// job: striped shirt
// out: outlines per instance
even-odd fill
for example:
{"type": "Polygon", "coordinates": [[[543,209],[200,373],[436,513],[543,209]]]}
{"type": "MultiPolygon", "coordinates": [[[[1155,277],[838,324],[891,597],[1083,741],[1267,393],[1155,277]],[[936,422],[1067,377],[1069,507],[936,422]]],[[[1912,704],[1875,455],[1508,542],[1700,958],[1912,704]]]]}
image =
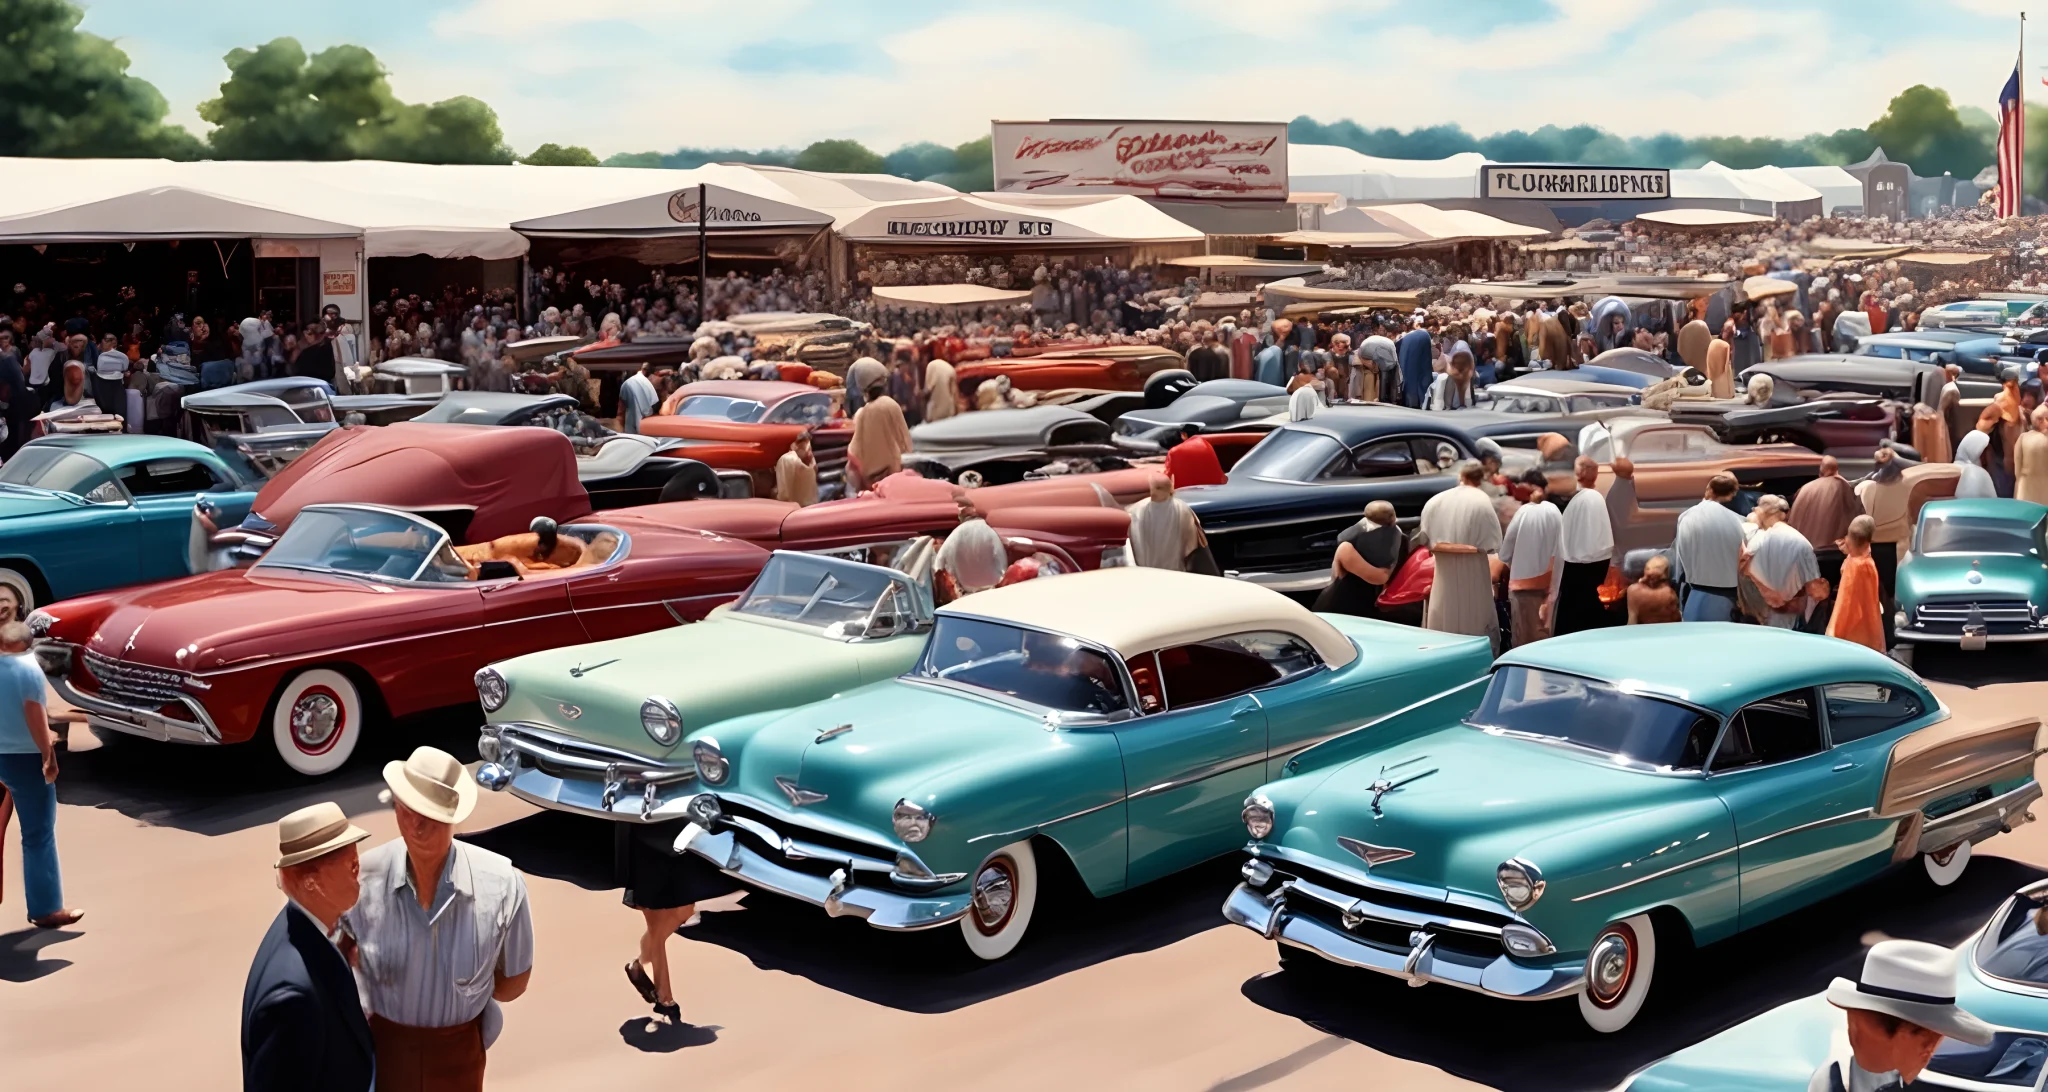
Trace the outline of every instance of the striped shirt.
{"type": "Polygon", "coordinates": [[[361,855],[360,898],[345,918],[359,945],[359,975],[370,1011],[396,1023],[418,1027],[450,1027],[482,1016],[499,973],[511,977],[528,972],[532,964],[532,930],[524,880],[506,857],[457,841],[452,844],[430,907],[423,910],[410,877],[404,841],[397,839],[361,855]]]}

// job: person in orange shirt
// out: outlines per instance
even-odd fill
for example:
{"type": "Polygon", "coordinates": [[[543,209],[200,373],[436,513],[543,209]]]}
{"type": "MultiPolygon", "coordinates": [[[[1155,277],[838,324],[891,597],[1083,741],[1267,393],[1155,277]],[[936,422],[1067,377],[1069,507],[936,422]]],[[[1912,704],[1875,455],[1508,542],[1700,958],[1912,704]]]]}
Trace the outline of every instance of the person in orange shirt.
{"type": "Polygon", "coordinates": [[[1885,649],[1880,583],[1870,547],[1876,525],[1868,514],[1851,519],[1846,537],[1840,542],[1845,556],[1833,613],[1827,625],[1826,635],[1861,644],[1882,653],[1885,649]]]}

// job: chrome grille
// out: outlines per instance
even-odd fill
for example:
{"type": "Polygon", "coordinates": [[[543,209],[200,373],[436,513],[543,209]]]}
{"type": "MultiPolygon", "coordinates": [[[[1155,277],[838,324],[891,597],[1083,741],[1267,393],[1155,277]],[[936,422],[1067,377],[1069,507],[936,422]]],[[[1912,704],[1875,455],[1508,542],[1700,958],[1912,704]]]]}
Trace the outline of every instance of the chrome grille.
{"type": "Polygon", "coordinates": [[[189,674],[129,663],[88,649],[84,653],[85,666],[98,685],[98,692],[106,698],[140,707],[153,708],[176,703],[188,694],[195,681],[189,674]]]}
{"type": "Polygon", "coordinates": [[[1996,600],[1962,600],[1924,603],[1918,607],[1917,614],[1920,621],[1928,622],[1962,624],[1968,620],[1973,607],[1981,613],[1982,620],[1987,623],[2030,623],[2034,616],[2029,601],[2022,599],[2000,599],[1996,600]]]}

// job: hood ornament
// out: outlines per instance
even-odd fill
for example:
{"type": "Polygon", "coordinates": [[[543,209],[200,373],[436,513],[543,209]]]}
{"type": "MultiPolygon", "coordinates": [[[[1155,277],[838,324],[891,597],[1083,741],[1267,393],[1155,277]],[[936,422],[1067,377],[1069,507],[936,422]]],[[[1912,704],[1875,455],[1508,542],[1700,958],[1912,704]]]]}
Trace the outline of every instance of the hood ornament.
{"type": "Polygon", "coordinates": [[[814,739],[814,743],[820,743],[852,731],[854,726],[850,723],[843,723],[833,727],[820,731],[814,739]]]}
{"type": "Polygon", "coordinates": [[[799,807],[822,802],[828,799],[828,795],[799,787],[793,778],[778,776],[773,779],[775,784],[789,799],[793,806],[799,807]]]}
{"type": "Polygon", "coordinates": [[[1362,859],[1369,868],[1416,856],[1414,851],[1397,847],[1381,846],[1348,837],[1340,836],[1337,840],[1340,846],[1362,859]]]}
{"type": "Polygon", "coordinates": [[[615,658],[594,664],[586,668],[579,664],[570,669],[569,674],[574,678],[580,678],[588,672],[619,661],[615,658]]]}
{"type": "Polygon", "coordinates": [[[579,706],[566,702],[558,703],[558,709],[565,718],[572,720],[577,720],[583,715],[583,711],[579,706]]]}
{"type": "Polygon", "coordinates": [[[1367,787],[1372,794],[1371,809],[1375,819],[1383,818],[1382,799],[1387,793],[1394,791],[1407,784],[1435,773],[1437,769],[1433,768],[1389,779],[1386,774],[1391,770],[1416,761],[1420,761],[1423,756],[1389,766],[1382,766],[1379,777],[1367,787]]]}

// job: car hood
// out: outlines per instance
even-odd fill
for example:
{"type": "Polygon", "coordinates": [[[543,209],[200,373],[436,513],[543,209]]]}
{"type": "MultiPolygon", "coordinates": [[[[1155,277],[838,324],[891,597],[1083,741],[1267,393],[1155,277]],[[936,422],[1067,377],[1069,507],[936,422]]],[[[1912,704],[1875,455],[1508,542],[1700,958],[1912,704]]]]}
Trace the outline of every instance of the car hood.
{"type": "MultiPolygon", "coordinates": [[[[492,664],[509,683],[506,704],[488,717],[494,723],[513,721],[542,724],[580,738],[655,759],[688,753],[688,744],[660,745],[641,726],[639,707],[653,695],[672,700],[681,714],[685,733],[737,716],[824,699],[860,685],[860,658],[853,645],[798,627],[731,617],[723,606],[703,622],[620,639],[533,653],[492,664]]],[[[921,638],[908,637],[901,658],[906,668],[921,646],[921,638]]]]}
{"type": "Polygon", "coordinates": [[[1496,866],[1552,834],[1612,823],[1650,812],[1699,790],[1697,780],[1637,772],[1556,745],[1492,735],[1460,724],[1440,729],[1305,779],[1299,787],[1284,778],[1267,789],[1276,804],[1279,844],[1357,869],[1363,864],[1338,838],[1409,851],[1413,856],[1371,867],[1373,875],[1494,898],[1496,866]],[[1382,794],[1375,813],[1373,783],[1383,779],[1397,786],[1382,794]]]}
{"type": "Polygon", "coordinates": [[[1043,721],[1025,710],[964,695],[945,687],[897,679],[855,690],[835,700],[798,707],[757,730],[734,757],[733,790],[790,813],[857,828],[893,842],[890,815],[896,801],[907,797],[926,802],[921,788],[964,766],[1004,763],[1014,756],[1060,745],[1059,733],[1047,731],[1043,721]],[[796,804],[777,778],[823,798],[796,804]],[[816,737],[843,724],[851,728],[821,742],[816,737]]]}
{"type": "Polygon", "coordinates": [[[2048,567],[2038,558],[2010,555],[1984,554],[1945,554],[1941,555],[1914,555],[1899,570],[1899,591],[1902,598],[1916,601],[1932,596],[1989,600],[2016,599],[2042,604],[2048,595],[2048,567]],[[1974,571],[1981,579],[1975,583],[1969,578],[1974,571]]]}
{"type": "Polygon", "coordinates": [[[72,510],[81,507],[81,503],[58,493],[26,488],[0,488],[0,520],[25,517],[72,510]]]}
{"type": "Polygon", "coordinates": [[[479,593],[472,584],[411,588],[348,578],[260,567],[203,574],[118,594],[87,641],[87,648],[114,657],[176,670],[201,672],[440,631],[451,640],[467,640],[459,631],[473,628],[480,619],[479,593]]]}

